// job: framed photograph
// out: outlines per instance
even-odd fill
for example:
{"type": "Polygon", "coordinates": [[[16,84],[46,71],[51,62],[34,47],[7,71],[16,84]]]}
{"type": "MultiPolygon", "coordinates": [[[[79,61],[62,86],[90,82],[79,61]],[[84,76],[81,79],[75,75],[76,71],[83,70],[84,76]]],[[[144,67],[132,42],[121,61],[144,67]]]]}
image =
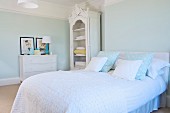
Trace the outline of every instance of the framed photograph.
{"type": "Polygon", "coordinates": [[[30,52],[34,50],[34,37],[20,37],[20,54],[23,55],[30,55],[30,52]]]}
{"type": "Polygon", "coordinates": [[[42,43],[42,38],[38,38],[37,36],[36,41],[36,49],[40,50],[41,55],[44,55],[46,50],[46,44],[44,43],[42,43]]]}

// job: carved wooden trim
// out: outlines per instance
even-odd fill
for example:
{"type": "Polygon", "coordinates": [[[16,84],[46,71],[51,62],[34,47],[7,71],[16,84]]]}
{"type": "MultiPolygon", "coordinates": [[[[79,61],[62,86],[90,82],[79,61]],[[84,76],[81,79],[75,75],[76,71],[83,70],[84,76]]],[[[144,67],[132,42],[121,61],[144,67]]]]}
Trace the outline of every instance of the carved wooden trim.
{"type": "Polygon", "coordinates": [[[72,23],[75,19],[75,18],[79,16],[83,18],[88,18],[88,10],[90,9],[85,10],[81,8],[76,4],[74,8],[70,17],[69,18],[69,22],[72,23]]]}

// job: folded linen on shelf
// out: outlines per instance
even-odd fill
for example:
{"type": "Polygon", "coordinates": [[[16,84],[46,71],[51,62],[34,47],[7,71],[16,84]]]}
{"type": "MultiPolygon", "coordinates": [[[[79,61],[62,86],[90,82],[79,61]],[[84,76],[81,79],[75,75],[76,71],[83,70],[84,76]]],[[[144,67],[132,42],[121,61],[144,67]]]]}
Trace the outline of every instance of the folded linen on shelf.
{"type": "Polygon", "coordinates": [[[74,39],[76,40],[81,40],[86,39],[85,36],[79,36],[74,39]]]}
{"type": "Polygon", "coordinates": [[[87,56],[84,54],[77,54],[74,56],[87,56]]]}
{"type": "Polygon", "coordinates": [[[86,62],[76,61],[75,64],[77,66],[83,66],[83,68],[86,64],[86,62]]]}
{"type": "Polygon", "coordinates": [[[77,47],[76,49],[82,50],[86,48],[84,47],[77,47]]]}
{"type": "Polygon", "coordinates": [[[85,69],[86,66],[75,66],[74,69],[77,70],[85,69]]]}
{"type": "Polygon", "coordinates": [[[86,50],[85,49],[81,50],[77,49],[73,51],[75,52],[73,53],[77,54],[81,54],[86,55],[86,50]]]}

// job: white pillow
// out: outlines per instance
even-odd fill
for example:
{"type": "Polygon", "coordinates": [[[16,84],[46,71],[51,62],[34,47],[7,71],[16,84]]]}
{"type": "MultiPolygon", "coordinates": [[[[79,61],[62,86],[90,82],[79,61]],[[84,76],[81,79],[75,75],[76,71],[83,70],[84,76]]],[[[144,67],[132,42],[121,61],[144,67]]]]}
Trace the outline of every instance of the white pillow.
{"type": "Polygon", "coordinates": [[[106,57],[93,57],[90,62],[85,69],[87,71],[91,71],[98,72],[102,69],[108,58],[106,57]]]}
{"type": "Polygon", "coordinates": [[[135,80],[135,78],[139,68],[141,65],[143,61],[141,60],[125,60],[119,59],[117,62],[115,70],[112,75],[117,77],[129,80],[135,80]]]}
{"type": "Polygon", "coordinates": [[[153,79],[154,79],[159,75],[160,75],[164,74],[164,70],[163,69],[167,67],[170,67],[170,64],[169,63],[164,61],[160,59],[155,59],[157,58],[153,59],[151,64],[147,72],[147,75],[153,79]]]}

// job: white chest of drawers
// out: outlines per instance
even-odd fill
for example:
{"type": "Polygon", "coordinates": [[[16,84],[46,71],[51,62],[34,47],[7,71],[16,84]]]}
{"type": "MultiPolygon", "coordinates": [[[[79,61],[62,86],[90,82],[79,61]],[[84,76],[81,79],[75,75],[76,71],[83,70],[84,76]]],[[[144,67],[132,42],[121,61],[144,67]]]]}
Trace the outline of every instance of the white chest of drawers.
{"type": "Polygon", "coordinates": [[[57,56],[55,55],[27,55],[23,56],[25,55],[21,55],[19,56],[20,66],[20,77],[21,81],[22,81],[31,76],[42,73],[46,72],[55,71],[57,70],[57,56]]]}

